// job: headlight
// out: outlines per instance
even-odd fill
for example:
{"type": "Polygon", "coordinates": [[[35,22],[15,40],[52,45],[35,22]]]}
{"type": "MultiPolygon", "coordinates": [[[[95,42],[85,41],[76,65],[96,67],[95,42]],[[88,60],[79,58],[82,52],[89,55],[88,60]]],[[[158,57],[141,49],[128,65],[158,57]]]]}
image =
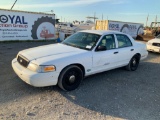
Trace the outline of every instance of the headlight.
{"type": "Polygon", "coordinates": [[[31,62],[30,62],[28,66],[28,70],[29,68],[30,70],[35,72],[39,72],[38,69],[39,71],[39,66],[31,62]]]}
{"type": "Polygon", "coordinates": [[[152,43],[151,42],[147,42],[147,45],[152,45],[152,43]]]}
{"type": "Polygon", "coordinates": [[[56,70],[56,67],[52,65],[44,65],[40,66],[35,64],[31,62],[30,62],[28,66],[28,69],[33,70],[31,71],[42,73],[47,72],[51,72],[56,70]]]}

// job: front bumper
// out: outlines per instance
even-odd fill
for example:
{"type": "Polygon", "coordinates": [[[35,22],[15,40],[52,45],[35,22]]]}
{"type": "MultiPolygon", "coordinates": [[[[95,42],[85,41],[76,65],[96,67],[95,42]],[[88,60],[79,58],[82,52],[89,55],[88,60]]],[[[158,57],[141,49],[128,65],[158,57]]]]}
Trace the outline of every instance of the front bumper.
{"type": "Polygon", "coordinates": [[[149,51],[156,52],[160,53],[160,47],[149,45],[147,45],[147,50],[149,51]]]}
{"type": "Polygon", "coordinates": [[[33,86],[37,87],[41,87],[55,85],[57,84],[59,73],[58,74],[55,70],[54,72],[40,73],[34,72],[30,70],[29,69],[22,66],[18,63],[16,58],[12,60],[12,65],[13,69],[18,76],[25,82],[33,86]]]}

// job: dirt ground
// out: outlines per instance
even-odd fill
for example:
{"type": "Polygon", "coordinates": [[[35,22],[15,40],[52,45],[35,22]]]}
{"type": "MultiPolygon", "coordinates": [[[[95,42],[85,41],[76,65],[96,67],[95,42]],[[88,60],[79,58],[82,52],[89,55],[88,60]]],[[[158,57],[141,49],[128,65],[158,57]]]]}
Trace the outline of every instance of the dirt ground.
{"type": "Polygon", "coordinates": [[[33,87],[23,82],[14,72],[11,66],[11,60],[16,57],[18,51],[28,48],[42,45],[47,44],[54,44],[51,42],[21,42],[17,43],[0,43],[0,119],[5,120],[30,120],[34,119],[39,120],[121,120],[125,119],[132,120],[160,120],[160,54],[150,52],[148,57],[145,61],[141,62],[137,71],[131,72],[125,70],[121,68],[105,72],[88,77],[84,80],[79,88],[73,91],[69,92],[64,92],[58,86],[39,88],[33,87]]]}

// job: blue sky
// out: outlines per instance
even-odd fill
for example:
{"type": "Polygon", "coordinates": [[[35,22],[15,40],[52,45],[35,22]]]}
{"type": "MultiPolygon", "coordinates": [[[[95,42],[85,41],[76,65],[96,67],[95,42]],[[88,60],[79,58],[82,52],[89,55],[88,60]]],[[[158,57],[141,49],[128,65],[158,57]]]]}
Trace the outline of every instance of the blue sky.
{"type": "MultiPolygon", "coordinates": [[[[160,21],[160,10],[159,6],[160,4],[160,0],[17,0],[17,2],[13,9],[16,10],[20,10],[38,12],[45,12],[52,13],[49,11],[53,10],[57,17],[63,20],[72,22],[74,20],[86,20],[86,16],[93,16],[96,12],[96,16],[100,19],[102,19],[102,13],[103,15],[103,19],[107,19],[111,20],[122,21],[131,22],[142,23],[146,24],[146,19],[149,13],[148,26],[152,20],[154,22],[157,14],[157,21],[160,21]]],[[[0,8],[10,9],[15,0],[1,0],[0,3],[0,8]]]]}

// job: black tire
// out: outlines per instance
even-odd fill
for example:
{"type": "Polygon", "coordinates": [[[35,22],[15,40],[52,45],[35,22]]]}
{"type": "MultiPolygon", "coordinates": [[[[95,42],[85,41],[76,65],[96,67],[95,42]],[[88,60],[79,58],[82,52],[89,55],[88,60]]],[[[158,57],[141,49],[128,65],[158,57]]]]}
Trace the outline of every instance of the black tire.
{"type": "Polygon", "coordinates": [[[62,89],[66,91],[69,91],[74,90],[79,87],[80,84],[83,79],[83,73],[81,69],[77,66],[76,65],[73,65],[66,67],[61,73],[58,80],[58,86],[62,89]]]}
{"type": "Polygon", "coordinates": [[[52,24],[54,27],[55,25],[55,19],[53,19],[50,17],[45,16],[47,17],[38,18],[38,20],[34,22],[34,26],[33,24],[32,27],[31,33],[32,33],[31,37],[34,39],[38,39],[37,34],[37,30],[40,24],[42,24],[44,22],[48,22],[52,24]]]}
{"type": "Polygon", "coordinates": [[[138,55],[134,55],[131,59],[129,63],[126,67],[127,70],[130,71],[135,71],[138,67],[140,59],[140,56],[138,55]]]}

